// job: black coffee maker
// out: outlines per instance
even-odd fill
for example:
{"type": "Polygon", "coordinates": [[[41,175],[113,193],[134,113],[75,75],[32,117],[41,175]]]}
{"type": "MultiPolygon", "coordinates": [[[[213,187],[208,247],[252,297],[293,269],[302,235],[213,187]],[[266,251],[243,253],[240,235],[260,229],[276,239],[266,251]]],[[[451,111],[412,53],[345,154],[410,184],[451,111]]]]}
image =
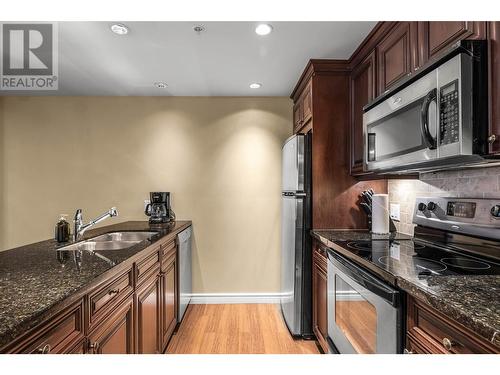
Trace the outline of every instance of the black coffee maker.
{"type": "Polygon", "coordinates": [[[150,203],[146,205],[145,210],[145,215],[150,216],[149,221],[150,224],[158,224],[167,223],[171,222],[175,220],[175,215],[170,206],[170,192],[150,192],[150,203]]]}

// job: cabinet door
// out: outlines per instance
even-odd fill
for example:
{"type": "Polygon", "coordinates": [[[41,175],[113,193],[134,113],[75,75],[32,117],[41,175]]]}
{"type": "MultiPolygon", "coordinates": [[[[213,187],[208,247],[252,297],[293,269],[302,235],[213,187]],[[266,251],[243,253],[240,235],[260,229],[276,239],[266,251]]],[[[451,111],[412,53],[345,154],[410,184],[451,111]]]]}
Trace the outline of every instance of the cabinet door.
{"type": "Polygon", "coordinates": [[[306,125],[312,118],[312,82],[310,81],[306,87],[302,96],[302,125],[306,125]]]}
{"type": "Polygon", "coordinates": [[[432,22],[419,22],[419,43],[423,50],[422,63],[432,58],[447,50],[453,44],[462,39],[484,39],[486,35],[486,22],[456,21],[434,21],[432,22]]]}
{"type": "Polygon", "coordinates": [[[166,261],[165,270],[162,274],[162,349],[165,348],[177,324],[177,298],[178,294],[177,287],[177,279],[176,274],[177,270],[176,253],[174,252],[166,261]]]}
{"type": "Polygon", "coordinates": [[[351,77],[351,122],[350,140],[351,154],[351,174],[355,175],[363,173],[364,144],[363,135],[363,107],[376,96],[375,66],[375,52],[373,52],[353,70],[351,77]]]}
{"type": "Polygon", "coordinates": [[[318,341],[324,352],[328,353],[328,346],[326,338],[328,334],[327,311],[327,264],[326,255],[321,247],[319,247],[314,251],[313,272],[313,330],[318,341]]]}
{"type": "Polygon", "coordinates": [[[378,81],[379,82],[378,93],[381,94],[387,90],[401,79],[411,74],[412,70],[418,65],[417,40],[417,22],[399,22],[388,34],[377,47],[378,81]]]}
{"type": "Polygon", "coordinates": [[[295,134],[301,127],[302,125],[302,100],[301,102],[300,98],[298,102],[294,104],[293,111],[293,128],[295,134]]]}
{"type": "Polygon", "coordinates": [[[137,315],[138,327],[137,335],[138,337],[138,343],[137,352],[140,354],[155,354],[161,352],[160,343],[160,300],[161,296],[160,285],[160,278],[158,275],[151,278],[150,281],[146,281],[141,288],[137,291],[136,296],[137,315]]]}
{"type": "Polygon", "coordinates": [[[114,310],[110,312],[106,320],[89,335],[89,346],[88,351],[93,354],[133,354],[135,351],[135,335],[134,320],[133,295],[131,295],[118,307],[114,310]]]}
{"type": "Polygon", "coordinates": [[[489,152],[493,154],[500,153],[500,22],[498,21],[488,23],[488,37],[490,41],[489,49],[490,63],[490,74],[489,78],[490,88],[490,101],[489,105],[490,109],[490,147],[489,152]]]}

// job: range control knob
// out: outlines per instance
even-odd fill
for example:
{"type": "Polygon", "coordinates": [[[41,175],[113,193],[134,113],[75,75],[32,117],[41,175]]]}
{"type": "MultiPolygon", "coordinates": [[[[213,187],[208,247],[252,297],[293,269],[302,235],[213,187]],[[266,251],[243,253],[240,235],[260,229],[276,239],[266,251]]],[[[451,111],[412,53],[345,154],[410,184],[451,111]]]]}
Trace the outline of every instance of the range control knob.
{"type": "Polygon", "coordinates": [[[418,210],[423,212],[427,210],[427,205],[424,203],[422,202],[418,204],[418,210]]]}
{"type": "Polygon", "coordinates": [[[429,211],[433,211],[437,208],[437,204],[431,201],[431,202],[428,203],[427,207],[429,211]]]}
{"type": "Polygon", "coordinates": [[[496,218],[500,218],[500,204],[493,206],[490,211],[492,216],[496,218]]]}

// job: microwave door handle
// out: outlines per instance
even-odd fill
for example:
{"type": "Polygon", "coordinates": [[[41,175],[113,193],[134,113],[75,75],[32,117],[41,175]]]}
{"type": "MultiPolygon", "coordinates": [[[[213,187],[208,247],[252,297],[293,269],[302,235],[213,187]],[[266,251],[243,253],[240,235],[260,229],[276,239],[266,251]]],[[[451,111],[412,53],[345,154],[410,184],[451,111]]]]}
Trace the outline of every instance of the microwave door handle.
{"type": "Polygon", "coordinates": [[[428,148],[432,150],[437,148],[437,140],[430,134],[429,125],[429,109],[430,105],[433,101],[437,100],[437,89],[435,88],[428,92],[423,101],[421,111],[421,117],[420,121],[421,129],[421,134],[425,143],[428,148]]]}

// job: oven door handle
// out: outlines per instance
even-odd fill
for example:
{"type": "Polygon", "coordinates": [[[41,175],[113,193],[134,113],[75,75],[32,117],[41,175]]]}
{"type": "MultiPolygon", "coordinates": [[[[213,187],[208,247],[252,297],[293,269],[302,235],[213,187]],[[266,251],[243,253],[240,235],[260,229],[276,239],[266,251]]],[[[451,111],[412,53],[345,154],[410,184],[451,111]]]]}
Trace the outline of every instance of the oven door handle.
{"type": "Polygon", "coordinates": [[[426,145],[428,149],[432,150],[437,148],[437,140],[430,134],[429,125],[429,117],[428,119],[429,109],[431,102],[437,100],[437,89],[435,88],[428,92],[423,101],[421,111],[420,126],[421,124],[421,134],[426,145]]]}
{"type": "Polygon", "coordinates": [[[329,255],[333,255],[332,259],[334,267],[339,269],[343,273],[354,281],[383,299],[396,308],[399,304],[399,291],[386,285],[357,266],[336,254],[330,252],[329,255]]]}

